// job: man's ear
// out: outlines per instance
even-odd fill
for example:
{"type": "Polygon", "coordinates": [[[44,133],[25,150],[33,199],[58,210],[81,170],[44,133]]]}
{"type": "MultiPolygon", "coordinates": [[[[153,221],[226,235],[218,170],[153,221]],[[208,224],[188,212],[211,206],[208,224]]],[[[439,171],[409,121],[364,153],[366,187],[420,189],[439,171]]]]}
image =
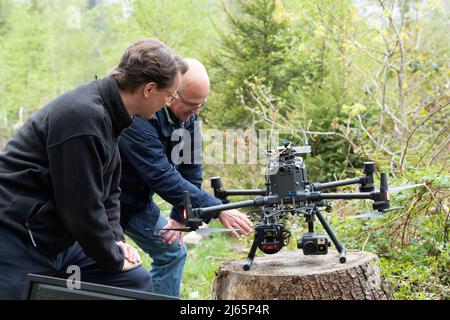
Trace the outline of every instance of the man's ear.
{"type": "Polygon", "coordinates": [[[156,83],[154,82],[148,82],[150,83],[146,83],[143,87],[143,93],[145,98],[148,98],[150,95],[152,91],[156,90],[156,83]]]}

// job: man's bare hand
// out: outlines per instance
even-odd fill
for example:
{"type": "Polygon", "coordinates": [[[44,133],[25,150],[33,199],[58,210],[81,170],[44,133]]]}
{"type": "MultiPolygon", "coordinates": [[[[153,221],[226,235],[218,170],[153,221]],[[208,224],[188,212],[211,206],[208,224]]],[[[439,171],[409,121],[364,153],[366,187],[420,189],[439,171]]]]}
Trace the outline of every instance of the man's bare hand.
{"type": "Polygon", "coordinates": [[[235,209],[230,210],[222,211],[219,216],[219,220],[225,228],[239,229],[239,231],[231,231],[232,236],[237,238],[240,236],[239,233],[247,235],[250,235],[253,229],[253,224],[248,218],[245,214],[235,209]]]}
{"type": "Polygon", "coordinates": [[[141,262],[139,254],[136,249],[125,243],[121,241],[116,242],[116,243],[122,250],[124,254],[124,264],[122,270],[123,271],[127,271],[139,266],[141,262]]]}
{"type": "Polygon", "coordinates": [[[160,236],[164,236],[162,240],[163,242],[168,244],[170,245],[176,241],[178,240],[179,245],[182,245],[184,241],[184,233],[181,231],[169,230],[165,230],[163,229],[178,228],[185,228],[185,225],[173,219],[169,218],[168,222],[160,232],[160,236]]]}
{"type": "Polygon", "coordinates": [[[126,259],[124,259],[124,264],[122,270],[123,272],[131,270],[141,265],[139,264],[141,263],[131,263],[126,259]]]}

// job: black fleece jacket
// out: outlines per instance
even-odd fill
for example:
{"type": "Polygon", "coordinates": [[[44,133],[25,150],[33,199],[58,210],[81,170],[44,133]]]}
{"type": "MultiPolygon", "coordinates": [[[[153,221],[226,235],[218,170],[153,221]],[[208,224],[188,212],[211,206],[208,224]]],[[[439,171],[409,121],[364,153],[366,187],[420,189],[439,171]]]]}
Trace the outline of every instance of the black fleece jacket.
{"type": "Polygon", "coordinates": [[[119,201],[120,157],[118,152],[117,139],[122,129],[129,126],[132,121],[124,106],[115,80],[110,76],[81,86],[55,99],[32,115],[11,139],[0,154],[0,224],[15,231],[19,237],[23,237],[48,257],[53,257],[77,241],[87,255],[93,258],[101,269],[112,272],[120,271],[123,266],[123,252],[114,242],[125,239],[120,224],[120,214],[119,201]]]}

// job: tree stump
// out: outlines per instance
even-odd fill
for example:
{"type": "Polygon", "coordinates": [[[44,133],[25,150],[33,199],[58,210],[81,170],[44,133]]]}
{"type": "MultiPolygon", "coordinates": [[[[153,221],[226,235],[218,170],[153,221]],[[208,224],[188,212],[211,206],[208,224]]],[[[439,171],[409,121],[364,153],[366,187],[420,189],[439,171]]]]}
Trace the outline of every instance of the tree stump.
{"type": "Polygon", "coordinates": [[[269,299],[289,300],[294,299],[315,299],[333,300],[337,299],[356,300],[365,299],[380,300],[393,299],[388,284],[381,278],[378,266],[371,263],[379,259],[375,254],[364,252],[347,252],[347,262],[343,264],[338,262],[339,254],[329,253],[328,255],[306,256],[300,251],[285,251],[275,254],[256,257],[249,271],[244,271],[243,266],[246,260],[236,260],[225,263],[217,271],[213,286],[213,299],[223,300],[246,299],[250,300],[269,299]]]}

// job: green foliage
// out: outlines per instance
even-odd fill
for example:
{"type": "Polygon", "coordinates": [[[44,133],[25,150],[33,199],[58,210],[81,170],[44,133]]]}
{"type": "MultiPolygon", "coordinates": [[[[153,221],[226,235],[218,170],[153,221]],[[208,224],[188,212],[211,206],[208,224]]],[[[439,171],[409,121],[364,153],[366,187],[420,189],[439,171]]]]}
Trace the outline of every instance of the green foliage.
{"type": "Polygon", "coordinates": [[[144,35],[158,38],[172,46],[178,53],[184,56],[196,58],[202,60],[208,54],[208,50],[214,49],[217,36],[213,27],[213,20],[216,25],[221,27],[223,18],[217,10],[212,0],[173,0],[167,1],[159,0],[155,1],[141,0],[135,0],[133,3],[133,14],[132,18],[138,30],[144,35]]]}
{"type": "Polygon", "coordinates": [[[450,278],[448,272],[450,265],[450,252],[449,239],[450,225],[448,205],[449,198],[450,178],[449,173],[436,174],[436,167],[408,172],[408,179],[390,179],[390,185],[400,185],[411,183],[425,182],[427,186],[391,194],[391,207],[401,207],[400,210],[389,212],[383,218],[366,220],[350,220],[344,218],[360,210],[369,212],[368,208],[346,208],[341,211],[341,216],[331,218],[333,228],[337,231],[339,238],[343,239],[347,247],[351,250],[365,250],[376,252],[380,257],[380,265],[382,273],[389,283],[394,292],[394,297],[398,299],[450,299],[450,278]]]}
{"type": "Polygon", "coordinates": [[[224,7],[230,27],[230,32],[218,30],[221,40],[221,47],[211,54],[212,78],[214,93],[213,98],[220,105],[227,105],[227,114],[218,118],[213,108],[207,117],[213,119],[215,125],[236,126],[237,122],[241,125],[251,125],[251,112],[244,109],[243,104],[249,109],[257,107],[257,104],[249,93],[246,87],[254,82],[271,88],[271,92],[278,97],[283,98],[287,93],[291,84],[298,86],[304,83],[311,83],[314,79],[314,57],[302,60],[296,59],[299,45],[303,37],[309,36],[298,29],[292,28],[291,18],[285,14],[282,4],[278,1],[268,0],[246,1],[237,1],[237,9],[238,13],[234,14],[224,7]]]}
{"type": "Polygon", "coordinates": [[[159,37],[169,43],[180,53],[201,59],[206,53],[207,44],[214,41],[214,31],[211,20],[215,21],[218,26],[221,20],[214,9],[212,1],[129,1],[131,2],[79,0],[46,1],[42,0],[24,1],[0,0],[0,54],[1,68],[0,99],[2,103],[0,110],[0,139],[5,140],[20,126],[31,113],[57,96],[81,83],[93,80],[95,75],[104,76],[117,64],[125,48],[133,42],[146,37],[159,37]]]}
{"type": "Polygon", "coordinates": [[[18,3],[13,1],[3,1],[2,8],[8,8],[4,12],[4,29],[9,31],[4,32],[1,40],[0,59],[2,61],[1,78],[6,79],[0,87],[0,95],[2,102],[0,131],[2,135],[8,136],[21,125],[30,113],[65,91],[80,83],[92,80],[95,74],[104,75],[113,64],[105,63],[102,53],[98,46],[101,46],[101,39],[97,38],[98,33],[92,32],[99,26],[92,9],[87,9],[84,5],[85,1],[53,2],[36,0],[18,3]]]}
{"type": "MultiPolygon", "coordinates": [[[[212,295],[212,289],[213,281],[215,277],[215,273],[219,268],[221,264],[232,259],[243,259],[245,255],[242,244],[245,239],[239,240],[233,238],[227,234],[220,233],[210,235],[194,246],[188,246],[188,256],[185,269],[181,291],[181,297],[185,299],[211,299],[212,295]]],[[[211,226],[216,225],[213,222],[211,226]]],[[[216,227],[221,226],[218,223],[216,227]]]]}
{"type": "Polygon", "coordinates": [[[360,167],[364,159],[377,159],[382,166],[388,165],[401,174],[407,164],[430,164],[445,157],[449,128],[444,119],[448,118],[449,108],[448,81],[449,77],[448,50],[450,44],[437,29],[448,30],[448,22],[441,10],[430,4],[410,4],[402,6],[393,1],[380,1],[378,10],[373,11],[376,20],[372,21],[362,17],[369,14],[362,7],[358,8],[349,1],[341,1],[338,6],[334,1],[304,1],[300,3],[287,1],[285,8],[280,1],[261,0],[257,1],[238,1],[233,13],[225,8],[230,29],[221,33],[221,49],[212,55],[213,83],[212,106],[206,116],[209,123],[219,127],[230,126],[266,128],[273,127],[282,131],[284,137],[298,142],[305,131],[313,148],[314,159],[308,160],[311,174],[319,180],[331,179],[335,172],[352,171],[360,167]],[[420,144],[425,146],[423,153],[415,152],[420,144]],[[227,113],[220,112],[225,105],[227,113]]]}
{"type": "MultiPolygon", "coordinates": [[[[346,73],[346,68],[339,56],[330,50],[324,26],[316,21],[331,21],[339,27],[349,23],[350,2],[344,1],[339,9],[332,12],[339,17],[334,17],[311,1],[305,1],[290,12],[284,8],[281,1],[269,0],[237,1],[236,12],[232,13],[225,8],[230,28],[228,33],[218,31],[221,37],[221,48],[212,54],[211,61],[213,80],[213,93],[210,100],[214,102],[206,115],[207,122],[219,127],[234,127],[275,128],[281,131],[283,139],[288,139],[296,143],[304,143],[302,132],[333,132],[341,115],[340,109],[346,96],[344,77],[346,73]],[[227,113],[219,112],[224,105],[227,109],[227,113]]],[[[311,174],[319,180],[330,179],[335,171],[343,171],[350,165],[360,166],[362,157],[355,154],[346,141],[318,134],[308,134],[309,141],[313,148],[314,160],[308,160],[311,174]]],[[[331,7],[333,2],[324,1],[325,6],[331,7]]]]}

